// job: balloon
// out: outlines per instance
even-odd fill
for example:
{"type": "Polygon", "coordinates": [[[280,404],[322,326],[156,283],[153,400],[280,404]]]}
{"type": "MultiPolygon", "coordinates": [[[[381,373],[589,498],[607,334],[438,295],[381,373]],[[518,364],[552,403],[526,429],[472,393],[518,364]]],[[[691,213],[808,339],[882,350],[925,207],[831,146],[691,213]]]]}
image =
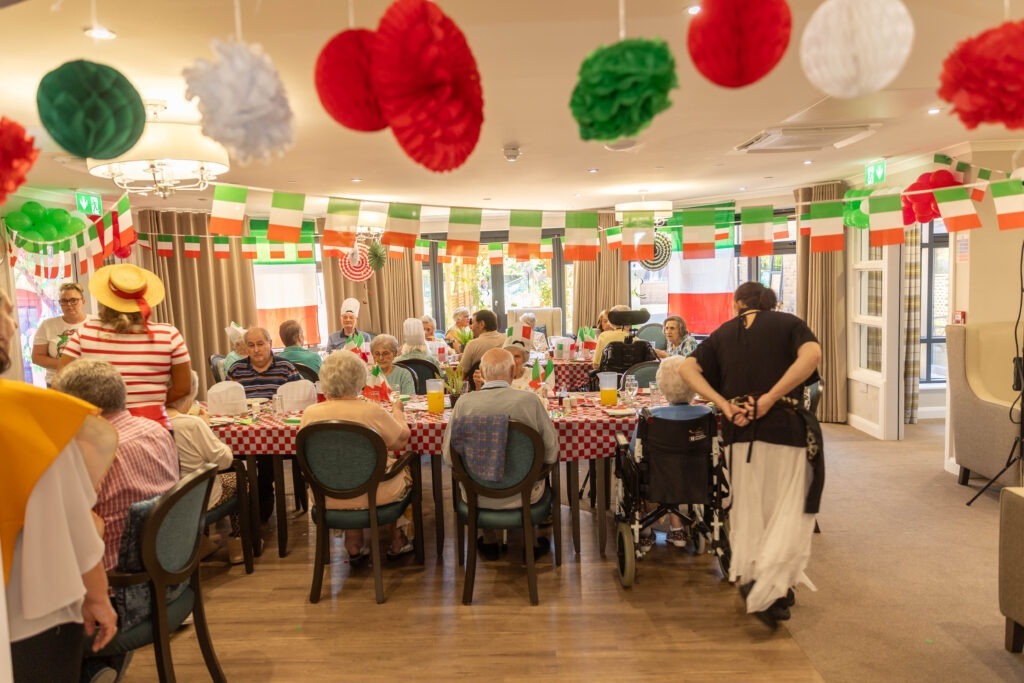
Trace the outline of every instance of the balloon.
{"type": "Polygon", "coordinates": [[[42,220],[44,221],[35,223],[34,228],[35,230],[43,241],[53,241],[58,239],[58,229],[46,220],[42,220]]]}
{"type": "Polygon", "coordinates": [[[19,236],[28,241],[33,242],[39,242],[44,240],[34,229],[27,229],[19,232],[19,236]]]}
{"type": "Polygon", "coordinates": [[[21,212],[30,218],[34,224],[45,218],[46,211],[40,203],[33,201],[27,201],[21,205],[21,212]]]}
{"type": "Polygon", "coordinates": [[[66,209],[60,208],[51,208],[46,210],[46,219],[59,230],[67,225],[71,218],[69,213],[66,209]]]}
{"type": "Polygon", "coordinates": [[[71,216],[67,228],[67,232],[72,235],[79,233],[86,228],[86,223],[80,218],[71,216]]]}
{"type": "Polygon", "coordinates": [[[21,211],[12,211],[6,215],[5,220],[8,227],[13,230],[20,232],[22,232],[32,226],[32,219],[21,211]]]}

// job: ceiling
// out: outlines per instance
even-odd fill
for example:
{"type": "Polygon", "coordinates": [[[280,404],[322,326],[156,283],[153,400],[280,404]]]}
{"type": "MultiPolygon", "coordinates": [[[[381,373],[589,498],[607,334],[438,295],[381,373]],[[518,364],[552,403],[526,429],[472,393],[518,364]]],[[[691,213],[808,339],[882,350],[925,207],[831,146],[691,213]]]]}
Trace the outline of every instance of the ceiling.
{"type": "MultiPolygon", "coordinates": [[[[939,115],[927,115],[927,108],[942,105],[935,94],[942,61],[958,41],[1002,22],[1004,4],[998,0],[904,0],[915,21],[916,39],[907,66],[884,93],[852,101],[828,99],[807,81],[799,65],[799,41],[817,0],[790,0],[794,23],[792,43],[778,67],[760,82],[736,91],[712,85],[697,72],[686,51],[687,0],[631,0],[626,3],[626,36],[664,38],[674,54],[680,83],[671,96],[674,105],[639,136],[640,147],[628,152],[608,152],[601,143],[581,141],[568,105],[579,65],[591,51],[618,39],[618,3],[614,0],[438,0],[440,7],[462,28],[479,65],[485,101],[484,125],[476,150],[459,170],[441,174],[429,172],[406,157],[389,132],[361,133],[342,128],[323,111],[312,83],[313,65],[322,46],[333,34],[349,28],[348,3],[242,0],[243,40],[261,45],[281,74],[295,117],[295,146],[270,164],[233,165],[222,181],[253,187],[385,201],[492,208],[571,209],[601,208],[641,198],[674,200],[678,206],[722,199],[787,201],[793,188],[811,183],[860,175],[864,164],[885,157],[895,164],[969,141],[1010,139],[1012,135],[1002,127],[983,127],[969,133],[945,107],[939,115]],[[733,149],[762,130],[788,123],[813,126],[852,122],[881,122],[876,134],[844,148],[810,153],[742,154],[733,149]],[[521,146],[522,157],[514,163],[506,162],[501,149],[512,142],[521,146]]],[[[211,39],[228,39],[234,32],[233,3],[226,0],[95,0],[98,21],[118,34],[114,41],[93,41],[82,33],[90,23],[89,0],[30,0],[0,9],[3,39],[0,43],[0,113],[27,125],[44,151],[27,179],[32,188],[95,189],[114,199],[119,193],[111,182],[87,175],[83,160],[71,158],[44,135],[35,106],[35,90],[42,76],[65,61],[82,58],[112,65],[123,72],[145,98],[169,102],[162,120],[199,120],[194,105],[185,102],[181,71],[199,57],[212,58],[211,39]]],[[[180,192],[166,200],[151,196],[132,198],[136,207],[204,209],[212,193],[180,192]]],[[[387,0],[355,0],[355,27],[374,27],[388,4],[387,0]]]]}

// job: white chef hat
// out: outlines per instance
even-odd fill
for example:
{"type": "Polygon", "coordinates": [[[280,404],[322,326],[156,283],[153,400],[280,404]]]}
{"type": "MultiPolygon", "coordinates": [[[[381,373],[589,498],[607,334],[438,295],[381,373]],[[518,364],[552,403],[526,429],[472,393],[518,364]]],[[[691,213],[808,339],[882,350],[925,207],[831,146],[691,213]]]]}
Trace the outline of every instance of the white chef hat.
{"type": "Polygon", "coordinates": [[[350,297],[344,300],[341,306],[341,314],[349,313],[350,312],[358,317],[360,309],[360,303],[358,299],[350,297]]]}
{"type": "Polygon", "coordinates": [[[228,327],[224,328],[228,336],[231,343],[233,344],[243,341],[246,330],[235,322],[232,322],[228,327]]]}
{"type": "Polygon", "coordinates": [[[405,344],[412,346],[421,346],[426,344],[422,321],[418,318],[406,318],[403,323],[403,340],[405,344]]]}

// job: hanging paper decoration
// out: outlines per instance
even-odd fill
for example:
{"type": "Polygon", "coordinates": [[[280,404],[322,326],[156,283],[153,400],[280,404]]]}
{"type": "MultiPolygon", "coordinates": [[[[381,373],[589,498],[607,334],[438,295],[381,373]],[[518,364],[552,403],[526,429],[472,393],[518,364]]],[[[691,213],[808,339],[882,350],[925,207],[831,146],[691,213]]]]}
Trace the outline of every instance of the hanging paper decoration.
{"type": "Polygon", "coordinates": [[[1024,21],[1006,23],[960,42],[944,61],[940,79],[939,96],[953,105],[953,110],[968,129],[973,129],[982,123],[1001,123],[1009,129],[1024,128],[1024,100],[1020,96],[1024,83],[1024,71],[1019,67],[1024,60],[1024,21]]]}
{"type": "Polygon", "coordinates": [[[1002,181],[991,182],[990,187],[998,220],[999,229],[1003,230],[1024,228],[1024,187],[1020,178],[1012,178],[1002,181]]]}
{"type": "Polygon", "coordinates": [[[595,261],[599,252],[598,212],[567,212],[565,230],[563,241],[563,256],[566,261],[595,261]]]}
{"type": "Polygon", "coordinates": [[[303,214],[305,203],[305,195],[300,193],[291,193],[275,191],[272,196],[270,216],[266,235],[268,240],[293,243],[298,243],[300,239],[303,214]]]}
{"type": "Polygon", "coordinates": [[[217,184],[214,189],[214,196],[208,230],[211,235],[234,236],[241,236],[242,232],[248,193],[248,188],[240,186],[217,184]]]}
{"type": "Polygon", "coordinates": [[[802,68],[809,81],[827,94],[839,98],[855,98],[875,92],[887,86],[900,73],[911,51],[914,35],[914,24],[909,12],[900,0],[826,0],[812,15],[802,35],[800,54],[802,68]]]}
{"type": "Polygon", "coordinates": [[[381,112],[370,78],[371,50],[376,37],[374,32],[363,29],[353,29],[336,34],[322,49],[317,60],[314,73],[314,82],[321,104],[331,117],[348,128],[360,131],[375,131],[384,129],[388,125],[381,112]]]}
{"type": "Polygon", "coordinates": [[[6,202],[8,195],[15,192],[26,180],[26,176],[38,157],[39,150],[34,147],[34,138],[28,136],[24,127],[18,123],[6,117],[0,117],[0,205],[6,202]]]}
{"type": "Polygon", "coordinates": [[[671,257],[672,249],[672,240],[668,235],[658,231],[654,236],[654,254],[651,259],[641,261],[640,265],[649,271],[657,271],[662,269],[667,266],[671,257]]]}
{"type": "MultiPolygon", "coordinates": [[[[382,270],[386,264],[386,260],[388,256],[388,250],[379,241],[374,241],[370,243],[367,254],[367,260],[372,270],[376,272],[382,270]]],[[[402,248],[401,245],[390,245],[402,248]]]]}
{"type": "Polygon", "coordinates": [[[37,106],[42,124],[57,143],[70,153],[83,158],[109,159],[122,155],[134,146],[141,136],[145,125],[146,112],[139,94],[123,74],[109,66],[83,60],[76,60],[64,64],[43,76],[36,93],[37,106]]]}
{"type": "Polygon", "coordinates": [[[809,224],[810,232],[810,246],[812,254],[833,251],[841,251],[845,244],[845,235],[843,223],[843,201],[824,201],[810,204],[809,224]]]}
{"type": "Polygon", "coordinates": [[[570,100],[570,106],[583,140],[614,140],[635,135],[647,127],[656,115],[672,106],[667,93],[678,86],[674,59],[665,42],[659,39],[629,39],[595,50],[586,58],[580,68],[578,79],[570,100]]]}
{"type": "Polygon", "coordinates": [[[370,279],[373,275],[374,271],[369,262],[368,257],[369,248],[363,243],[359,243],[346,258],[339,259],[339,267],[343,276],[354,282],[363,282],[370,279]]]}
{"type": "Polygon", "coordinates": [[[622,215],[622,242],[620,258],[624,261],[645,261],[653,259],[655,254],[655,244],[654,211],[624,211],[622,215]]]}
{"type": "Polygon", "coordinates": [[[518,261],[523,262],[536,258],[540,258],[540,245],[544,211],[512,210],[509,215],[509,227],[508,256],[518,261]]]}
{"type": "Polygon", "coordinates": [[[208,137],[222,144],[236,160],[244,164],[253,159],[265,161],[282,154],[293,145],[293,116],[282,81],[272,62],[259,46],[235,42],[227,43],[215,40],[211,46],[218,57],[214,62],[201,58],[182,72],[187,84],[186,98],[199,98],[198,108],[202,116],[202,131],[208,137]]]}
{"type": "Polygon", "coordinates": [[[393,203],[388,206],[388,210],[385,230],[380,240],[386,245],[398,245],[404,247],[415,247],[415,241],[419,235],[421,206],[416,204],[407,204],[393,203]]]}
{"type": "Polygon", "coordinates": [[[936,189],[933,193],[944,224],[948,232],[954,232],[973,229],[982,227],[981,221],[974,204],[970,199],[968,188],[957,185],[940,189],[936,189]]]}
{"type": "Polygon", "coordinates": [[[451,207],[449,215],[447,232],[448,254],[471,259],[475,261],[479,254],[480,235],[482,216],[482,209],[473,208],[451,207]]]}
{"type": "Polygon", "coordinates": [[[683,233],[682,248],[684,259],[704,259],[715,258],[715,239],[716,213],[714,209],[706,208],[696,209],[683,209],[682,214],[683,233]]]}
{"type": "Polygon", "coordinates": [[[741,256],[748,257],[771,256],[774,252],[773,230],[774,226],[774,211],[772,206],[754,206],[742,208],[740,213],[742,230],[741,256]]]}
{"type": "Polygon", "coordinates": [[[184,246],[184,255],[186,258],[197,259],[201,258],[201,237],[197,235],[186,235],[182,238],[184,246]]]}
{"type": "Polygon", "coordinates": [[[869,244],[873,247],[885,246],[904,243],[905,235],[905,226],[899,190],[887,191],[883,190],[865,200],[861,207],[869,209],[869,244]]]}
{"type": "Polygon", "coordinates": [[[932,190],[960,185],[949,170],[942,169],[921,174],[915,182],[905,188],[902,200],[905,224],[910,224],[914,222],[925,223],[941,217],[935,197],[932,190]]]}
{"type": "Polygon", "coordinates": [[[352,248],[355,244],[358,227],[358,221],[360,205],[360,201],[330,197],[328,201],[327,213],[322,242],[324,246],[352,248]]]}
{"type": "Polygon", "coordinates": [[[157,255],[168,259],[174,255],[174,239],[173,235],[159,234],[157,236],[157,255]]]}
{"type": "Polygon", "coordinates": [[[710,81],[724,87],[742,87],[758,81],[770,72],[782,58],[788,46],[791,32],[791,13],[785,0],[703,0],[700,13],[690,20],[687,43],[689,53],[697,69],[710,81]]]}

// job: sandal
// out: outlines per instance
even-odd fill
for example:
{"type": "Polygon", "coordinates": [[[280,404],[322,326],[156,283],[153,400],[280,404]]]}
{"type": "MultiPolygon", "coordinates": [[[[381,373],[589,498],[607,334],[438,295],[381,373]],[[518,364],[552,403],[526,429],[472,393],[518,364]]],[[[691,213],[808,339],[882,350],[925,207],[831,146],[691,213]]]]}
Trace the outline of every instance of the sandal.
{"type": "Polygon", "coordinates": [[[370,555],[370,550],[366,547],[362,547],[356,554],[349,552],[349,563],[351,567],[356,567],[361,566],[366,563],[370,555]]]}
{"type": "Polygon", "coordinates": [[[386,551],[386,557],[389,559],[395,559],[410,553],[414,551],[414,544],[403,535],[401,539],[404,543],[397,551],[393,550],[393,546],[386,551]]]}

